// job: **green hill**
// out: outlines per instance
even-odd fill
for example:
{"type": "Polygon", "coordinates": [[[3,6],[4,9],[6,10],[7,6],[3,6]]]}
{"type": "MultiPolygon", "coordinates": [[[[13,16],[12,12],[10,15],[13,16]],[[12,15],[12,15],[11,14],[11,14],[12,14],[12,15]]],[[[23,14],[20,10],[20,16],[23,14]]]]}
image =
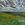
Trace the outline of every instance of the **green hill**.
{"type": "Polygon", "coordinates": [[[21,25],[22,24],[23,25],[22,22],[18,22],[19,20],[23,20],[24,18],[25,17],[17,16],[15,15],[17,14],[5,13],[0,13],[0,25],[21,25]]]}

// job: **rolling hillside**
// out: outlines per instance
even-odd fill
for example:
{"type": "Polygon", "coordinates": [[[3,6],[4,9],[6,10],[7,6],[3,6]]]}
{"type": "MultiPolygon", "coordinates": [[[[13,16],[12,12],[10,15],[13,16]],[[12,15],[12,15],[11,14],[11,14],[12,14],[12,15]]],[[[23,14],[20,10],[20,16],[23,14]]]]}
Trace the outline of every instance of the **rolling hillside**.
{"type": "Polygon", "coordinates": [[[25,18],[20,16],[16,16],[16,14],[4,13],[0,13],[0,25],[24,25],[24,21],[22,24],[22,22],[25,18]],[[21,22],[18,21],[21,20],[21,22]]]}

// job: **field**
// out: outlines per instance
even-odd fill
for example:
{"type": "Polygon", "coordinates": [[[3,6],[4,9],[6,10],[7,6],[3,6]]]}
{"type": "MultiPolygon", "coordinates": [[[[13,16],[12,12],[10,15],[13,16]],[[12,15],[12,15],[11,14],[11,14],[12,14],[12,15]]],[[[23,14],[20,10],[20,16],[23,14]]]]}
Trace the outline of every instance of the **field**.
{"type": "Polygon", "coordinates": [[[16,14],[8,13],[0,13],[0,25],[24,25],[24,21],[23,23],[21,22],[17,22],[20,20],[24,20],[25,19],[22,15],[22,17],[20,16],[16,16],[16,14]]]}
{"type": "MultiPolygon", "coordinates": [[[[18,12],[16,14],[12,13],[0,13],[0,25],[25,25],[25,12],[20,12],[22,13],[18,12]]],[[[15,0],[11,0],[13,1],[15,0]]],[[[1,9],[0,8],[0,10],[1,10],[1,9]]]]}

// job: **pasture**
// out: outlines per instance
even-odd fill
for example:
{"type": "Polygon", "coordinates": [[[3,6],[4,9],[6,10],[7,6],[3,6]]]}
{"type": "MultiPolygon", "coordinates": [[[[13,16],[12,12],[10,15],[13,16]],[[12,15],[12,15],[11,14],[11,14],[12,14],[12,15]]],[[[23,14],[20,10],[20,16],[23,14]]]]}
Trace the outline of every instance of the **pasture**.
{"type": "Polygon", "coordinates": [[[25,20],[25,18],[20,16],[16,16],[16,14],[6,13],[0,13],[0,25],[24,25],[24,21],[23,23],[21,22],[17,22],[20,20],[25,20]]]}

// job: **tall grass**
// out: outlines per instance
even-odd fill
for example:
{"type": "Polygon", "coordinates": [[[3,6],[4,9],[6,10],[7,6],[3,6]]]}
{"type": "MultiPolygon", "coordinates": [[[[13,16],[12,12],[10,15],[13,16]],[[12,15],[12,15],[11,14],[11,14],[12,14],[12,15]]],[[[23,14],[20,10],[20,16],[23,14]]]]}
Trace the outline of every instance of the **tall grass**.
{"type": "Polygon", "coordinates": [[[23,20],[25,18],[20,16],[15,16],[17,15],[13,13],[0,13],[0,25],[19,25],[21,24],[17,21],[19,20],[23,20]]]}

